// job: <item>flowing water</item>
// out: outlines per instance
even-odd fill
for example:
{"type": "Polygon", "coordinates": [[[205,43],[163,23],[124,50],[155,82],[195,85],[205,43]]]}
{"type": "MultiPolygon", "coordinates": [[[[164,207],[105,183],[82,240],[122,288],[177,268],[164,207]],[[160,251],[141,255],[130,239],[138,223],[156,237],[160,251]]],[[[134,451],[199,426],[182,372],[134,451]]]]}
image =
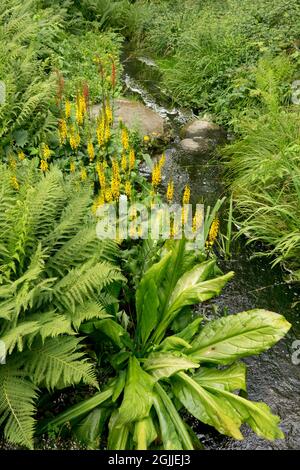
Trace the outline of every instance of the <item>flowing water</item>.
{"type": "MultiPolygon", "coordinates": [[[[224,272],[231,270],[235,271],[235,277],[224,290],[222,295],[204,307],[199,307],[208,318],[215,318],[220,315],[236,313],[258,307],[278,312],[286,316],[292,327],[288,335],[270,350],[262,355],[247,359],[248,371],[248,397],[254,401],[265,401],[281,419],[281,427],[286,436],[285,440],[267,441],[258,437],[247,427],[243,428],[244,440],[238,441],[222,436],[207,426],[192,421],[193,428],[207,449],[300,449],[300,348],[295,341],[300,338],[300,316],[299,289],[284,282],[284,274],[279,268],[271,269],[266,258],[252,258],[253,253],[245,247],[245,243],[234,244],[231,261],[221,261],[220,266],[224,272]],[[297,345],[299,350],[299,357],[294,349],[297,345]]],[[[191,187],[194,202],[203,202],[207,205],[213,205],[217,199],[226,194],[223,182],[222,167],[216,157],[195,155],[181,150],[178,144],[180,140],[179,133],[181,127],[192,115],[191,111],[177,109],[171,106],[166,93],[160,86],[160,73],[154,62],[144,57],[137,57],[127,53],[124,62],[124,81],[128,93],[138,96],[146,105],[159,113],[173,130],[173,138],[166,151],[166,182],[171,175],[179,191],[188,183],[191,187]]]]}

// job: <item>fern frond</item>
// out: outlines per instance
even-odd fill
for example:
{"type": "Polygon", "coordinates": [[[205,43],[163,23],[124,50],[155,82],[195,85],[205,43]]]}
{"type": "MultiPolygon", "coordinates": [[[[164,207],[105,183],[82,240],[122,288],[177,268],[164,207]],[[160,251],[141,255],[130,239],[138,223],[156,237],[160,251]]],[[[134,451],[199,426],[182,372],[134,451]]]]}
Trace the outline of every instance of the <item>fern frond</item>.
{"type": "Polygon", "coordinates": [[[23,358],[25,371],[34,383],[44,385],[49,389],[64,387],[81,382],[94,386],[98,388],[98,384],[96,378],[92,365],[87,362],[87,358],[84,357],[84,353],[80,349],[80,340],[73,337],[59,337],[47,340],[44,344],[40,343],[25,354],[23,358]]]}
{"type": "Polygon", "coordinates": [[[36,388],[31,382],[25,379],[15,367],[7,364],[0,367],[0,425],[4,425],[4,435],[7,440],[13,443],[26,446],[31,449],[33,448],[34,418],[33,417],[35,410],[34,403],[37,397],[36,388]]]}

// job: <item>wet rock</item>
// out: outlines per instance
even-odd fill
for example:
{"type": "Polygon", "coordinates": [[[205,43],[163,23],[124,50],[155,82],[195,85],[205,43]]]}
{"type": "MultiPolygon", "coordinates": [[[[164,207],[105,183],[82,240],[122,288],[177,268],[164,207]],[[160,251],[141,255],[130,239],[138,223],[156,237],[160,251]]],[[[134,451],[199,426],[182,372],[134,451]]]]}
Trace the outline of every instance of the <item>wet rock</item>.
{"type": "Polygon", "coordinates": [[[183,139],[180,143],[180,145],[183,150],[188,152],[199,153],[201,152],[201,146],[195,140],[188,138],[187,139],[183,139]]]}
{"type": "Polygon", "coordinates": [[[224,141],[226,137],[225,131],[219,126],[207,120],[202,120],[198,119],[187,124],[184,128],[182,132],[183,137],[189,139],[197,139],[195,138],[209,139],[213,142],[220,143],[224,141]]]}
{"type": "MultiPolygon", "coordinates": [[[[154,138],[159,138],[163,137],[165,129],[164,128],[164,122],[163,118],[140,102],[126,99],[119,99],[115,101],[115,119],[117,123],[121,119],[128,128],[132,130],[136,130],[141,136],[148,135],[154,138]]],[[[92,116],[97,117],[101,109],[101,105],[96,105],[92,107],[91,112],[92,116]]]]}

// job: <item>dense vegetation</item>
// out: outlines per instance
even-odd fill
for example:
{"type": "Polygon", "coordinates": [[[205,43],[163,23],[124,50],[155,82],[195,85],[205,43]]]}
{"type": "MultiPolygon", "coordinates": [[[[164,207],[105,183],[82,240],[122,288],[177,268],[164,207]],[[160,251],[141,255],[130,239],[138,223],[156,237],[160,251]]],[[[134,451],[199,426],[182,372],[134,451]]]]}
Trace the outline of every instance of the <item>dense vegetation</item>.
{"type": "MultiPolygon", "coordinates": [[[[3,0],[0,7],[0,79],[6,83],[5,103],[0,104],[0,339],[6,350],[6,363],[0,365],[0,434],[16,446],[39,448],[40,434],[74,436],[86,448],[131,449],[199,449],[200,443],[184,417],[188,414],[233,438],[244,439],[239,427],[246,422],[259,436],[271,440],[284,437],[278,425],[280,420],[265,403],[246,400],[246,367],[241,358],[266,351],[285,335],[291,326],[280,314],[257,309],[209,321],[196,314],[192,307],[219,295],[234,273],[221,273],[214,250],[219,224],[217,213],[221,200],[200,221],[194,213],[193,232],[202,224],[204,237],[193,251],[189,240],[177,240],[175,223],[169,240],[143,239],[136,212],[131,213],[132,231],[126,239],[102,240],[95,235],[100,208],[107,202],[116,207],[121,195],[132,203],[141,202],[148,208],[160,200],[172,204],[175,189],[170,179],[166,195],[160,191],[165,155],[151,161],[146,140],[114,120],[114,100],[122,91],[120,58],[122,41],[132,39],[137,47],[145,42],[164,72],[165,85],[176,102],[214,113],[219,120],[239,131],[239,140],[225,151],[244,233],[274,246],[278,262],[288,259],[296,273],[299,247],[297,194],[299,203],[297,109],[289,109],[289,84],[295,74],[299,54],[291,47],[297,35],[298,2],[288,2],[293,21],[279,14],[287,2],[278,1],[267,15],[264,2],[257,8],[250,2],[217,2],[186,2],[186,10],[182,10],[182,2],[140,2],[97,0],[74,1],[3,0]],[[52,404],[60,393],[72,394],[74,405],[67,398],[57,413],[52,404]],[[145,162],[153,173],[150,182],[138,172],[140,163],[145,162]],[[101,103],[96,118],[91,111],[94,103],[101,103]],[[236,95],[234,83],[246,79],[236,95]],[[259,44],[250,42],[259,32],[259,44]],[[273,220],[279,233],[274,236],[273,220]]],[[[189,204],[190,188],[185,187],[181,202],[189,204]]],[[[188,215],[182,208],[182,221],[188,215]]]]}

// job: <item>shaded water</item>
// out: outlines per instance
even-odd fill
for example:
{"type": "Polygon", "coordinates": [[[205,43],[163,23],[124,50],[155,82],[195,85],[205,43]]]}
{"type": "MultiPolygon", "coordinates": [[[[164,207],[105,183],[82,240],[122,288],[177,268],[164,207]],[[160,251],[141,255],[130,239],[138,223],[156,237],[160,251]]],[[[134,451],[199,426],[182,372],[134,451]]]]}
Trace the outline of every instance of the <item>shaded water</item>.
{"type": "MultiPolygon", "coordinates": [[[[252,259],[252,253],[243,243],[234,245],[231,261],[221,261],[220,266],[225,272],[231,270],[235,271],[235,277],[227,286],[220,297],[198,309],[209,318],[234,313],[259,307],[282,313],[292,325],[292,329],[286,337],[269,351],[259,356],[247,359],[248,371],[248,397],[254,401],[265,401],[281,419],[281,427],[286,436],[286,440],[267,441],[258,437],[246,426],[243,431],[245,437],[244,441],[235,441],[220,435],[209,427],[196,422],[192,423],[195,430],[207,449],[300,449],[300,366],[292,363],[293,342],[300,337],[300,303],[292,308],[299,299],[299,289],[284,282],[282,271],[278,268],[272,270],[266,258],[252,259]]],[[[222,168],[217,158],[210,155],[204,156],[197,156],[182,151],[179,146],[179,130],[181,125],[191,117],[191,113],[185,110],[177,110],[170,105],[166,93],[160,89],[160,73],[153,63],[144,58],[138,58],[128,55],[124,62],[125,82],[128,92],[139,96],[145,104],[162,115],[173,129],[174,139],[166,150],[167,159],[165,172],[165,182],[171,175],[179,191],[187,184],[191,186],[194,202],[203,202],[207,205],[213,205],[225,192],[222,180],[222,168]]]]}

